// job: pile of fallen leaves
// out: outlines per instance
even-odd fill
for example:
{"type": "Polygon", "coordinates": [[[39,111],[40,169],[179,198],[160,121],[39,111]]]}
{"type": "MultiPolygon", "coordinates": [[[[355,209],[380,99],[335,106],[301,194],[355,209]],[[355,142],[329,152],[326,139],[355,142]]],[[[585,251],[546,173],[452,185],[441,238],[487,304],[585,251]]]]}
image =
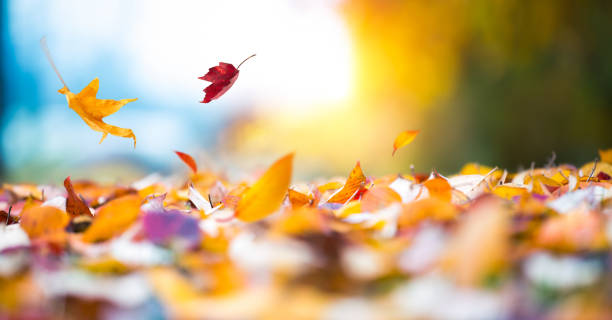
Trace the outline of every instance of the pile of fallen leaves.
{"type": "Polygon", "coordinates": [[[358,162],[347,177],[303,183],[292,181],[293,153],[282,157],[262,174],[247,181],[228,181],[222,173],[200,170],[189,154],[176,153],[192,170],[188,177],[152,175],[128,185],[104,185],[66,178],[63,186],[4,184],[0,191],[0,318],[31,319],[63,318],[296,319],[534,319],[605,319],[612,312],[610,250],[612,239],[612,149],[600,152],[600,160],[580,167],[552,164],[515,173],[469,163],[456,175],[446,177],[436,172],[403,174],[375,177],[366,175],[358,162]]]}

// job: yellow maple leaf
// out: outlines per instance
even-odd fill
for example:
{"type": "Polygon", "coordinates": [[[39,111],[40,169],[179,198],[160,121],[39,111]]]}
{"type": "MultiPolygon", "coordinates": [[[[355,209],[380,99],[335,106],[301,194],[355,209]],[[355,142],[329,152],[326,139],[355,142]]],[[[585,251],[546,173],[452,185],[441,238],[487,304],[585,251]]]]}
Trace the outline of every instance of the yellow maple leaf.
{"type": "Polygon", "coordinates": [[[119,127],[105,123],[102,119],[114,113],[126,104],[137,100],[136,98],[132,99],[110,100],[112,99],[100,99],[96,98],[99,87],[99,81],[97,77],[93,79],[90,83],[77,94],[72,93],[68,88],[53,61],[46,45],[46,40],[44,37],[41,41],[41,45],[52,67],[64,86],[58,92],[65,95],[70,108],[76,112],[92,130],[104,133],[99,143],[102,143],[109,133],[116,136],[134,139],[134,148],[136,145],[136,137],[131,129],[119,127]]]}

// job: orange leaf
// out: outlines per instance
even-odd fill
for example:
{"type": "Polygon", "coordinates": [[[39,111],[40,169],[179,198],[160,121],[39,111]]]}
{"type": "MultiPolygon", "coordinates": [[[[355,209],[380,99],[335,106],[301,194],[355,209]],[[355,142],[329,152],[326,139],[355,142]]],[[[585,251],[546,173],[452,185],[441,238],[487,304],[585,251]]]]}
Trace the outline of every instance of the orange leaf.
{"type": "Polygon", "coordinates": [[[90,227],[83,233],[83,241],[90,242],[104,241],[123,232],[137,219],[140,212],[141,198],[137,195],[129,195],[115,199],[100,207],[97,212],[90,227]]]}
{"type": "Polygon", "coordinates": [[[356,193],[360,191],[366,182],[366,178],[363,173],[358,160],[356,165],[350,174],[344,186],[331,197],[327,202],[330,203],[344,203],[350,199],[355,197],[356,193]]]}
{"type": "Polygon", "coordinates": [[[32,239],[44,236],[51,236],[55,234],[62,233],[69,222],[69,218],[67,214],[61,210],[50,206],[34,206],[26,209],[21,213],[20,222],[21,227],[28,235],[32,239]]]}
{"type": "Polygon", "coordinates": [[[99,87],[99,82],[98,78],[94,78],[88,85],[77,94],[72,93],[68,88],[55,65],[46,44],[46,40],[43,36],[40,43],[43,50],[53,69],[64,86],[58,92],[65,95],[69,107],[77,113],[92,130],[104,133],[99,143],[100,143],[106,138],[109,133],[116,136],[130,138],[134,139],[134,148],[136,145],[136,138],[131,129],[123,128],[115,126],[105,123],[102,119],[116,112],[126,104],[138,100],[136,99],[124,99],[120,100],[102,99],[96,98],[99,87]]]}
{"type": "Polygon", "coordinates": [[[318,234],[326,231],[326,226],[323,214],[320,210],[316,208],[303,207],[291,211],[277,222],[274,227],[275,230],[282,234],[287,234],[294,235],[312,233],[318,234]]]}
{"type": "Polygon", "coordinates": [[[438,198],[445,201],[450,201],[452,196],[452,190],[450,185],[447,180],[441,177],[438,177],[431,179],[424,182],[424,186],[429,190],[430,196],[438,198]]]}
{"type": "Polygon", "coordinates": [[[288,189],[291,180],[293,159],[293,153],[290,153],[276,161],[250,189],[244,193],[237,206],[236,211],[236,217],[247,222],[252,222],[264,218],[278,209],[282,202],[288,189]]]}
{"type": "Polygon", "coordinates": [[[493,194],[503,198],[508,199],[510,200],[516,196],[522,196],[528,194],[528,193],[527,189],[519,186],[503,185],[499,185],[501,186],[496,186],[493,190],[493,194]]]}
{"type": "Polygon", "coordinates": [[[67,192],[66,207],[66,211],[72,218],[83,215],[85,216],[92,217],[91,211],[89,209],[88,205],[78,196],[74,190],[70,177],[67,177],[64,181],[64,185],[67,192]]]}
{"type": "Polygon", "coordinates": [[[600,160],[607,163],[612,164],[612,148],[604,150],[598,150],[599,152],[600,160]]]}
{"type": "Polygon", "coordinates": [[[198,169],[197,170],[197,165],[195,161],[190,155],[179,151],[175,151],[176,155],[188,166],[190,167],[193,172],[193,173],[197,173],[198,169]]]}
{"type": "Polygon", "coordinates": [[[397,202],[401,202],[401,198],[397,192],[390,188],[385,186],[375,186],[364,193],[362,200],[362,209],[367,212],[372,212],[388,206],[393,203],[397,202]]]}
{"type": "Polygon", "coordinates": [[[392,157],[398,149],[407,145],[411,143],[416,137],[420,131],[421,130],[408,130],[400,133],[396,138],[393,145],[393,148],[392,157]]]}
{"type": "Polygon", "coordinates": [[[300,192],[290,189],[288,191],[288,196],[293,208],[301,207],[311,203],[313,199],[309,196],[300,192]]]}
{"type": "Polygon", "coordinates": [[[99,86],[99,82],[98,78],[94,78],[88,85],[77,94],[72,93],[66,86],[57,91],[65,95],[68,103],[68,106],[76,112],[92,130],[104,133],[99,143],[100,143],[106,138],[109,133],[116,136],[134,139],[134,148],[136,145],[136,138],[131,129],[123,128],[105,123],[102,119],[114,113],[126,104],[138,100],[136,99],[123,99],[119,100],[103,99],[96,98],[99,86]]]}

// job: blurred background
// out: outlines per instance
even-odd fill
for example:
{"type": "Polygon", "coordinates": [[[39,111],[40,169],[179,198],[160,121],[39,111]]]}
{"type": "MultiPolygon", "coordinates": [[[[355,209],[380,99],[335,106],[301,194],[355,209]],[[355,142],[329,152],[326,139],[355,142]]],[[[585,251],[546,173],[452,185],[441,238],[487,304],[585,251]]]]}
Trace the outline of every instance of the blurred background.
{"type": "Polygon", "coordinates": [[[535,163],[542,166],[556,152],[556,162],[579,164],[595,159],[598,149],[612,146],[612,2],[555,0],[394,1],[386,0],[154,1],[6,0],[2,2],[2,59],[0,121],[0,173],[3,181],[58,183],[66,176],[125,182],[153,171],[168,173],[186,169],[171,151],[180,150],[195,155],[203,168],[249,170],[266,164],[288,151],[296,151],[296,178],[333,174],[346,175],[358,159],[368,176],[408,171],[411,164],[424,173],[435,167],[442,173],[455,173],[464,163],[473,161],[514,170],[535,163]],[[95,77],[100,77],[99,99],[139,98],[104,121],[134,130],[139,142],[135,150],[130,140],[111,136],[98,145],[101,134],[88,128],[57,91],[62,87],[38,44],[44,35],[58,67],[71,90],[79,91],[95,77]],[[207,83],[197,79],[220,61],[236,64],[254,52],[258,56],[243,65],[237,83],[221,99],[201,105],[207,83]],[[393,139],[401,130],[422,130],[414,142],[391,157],[393,139]]]}

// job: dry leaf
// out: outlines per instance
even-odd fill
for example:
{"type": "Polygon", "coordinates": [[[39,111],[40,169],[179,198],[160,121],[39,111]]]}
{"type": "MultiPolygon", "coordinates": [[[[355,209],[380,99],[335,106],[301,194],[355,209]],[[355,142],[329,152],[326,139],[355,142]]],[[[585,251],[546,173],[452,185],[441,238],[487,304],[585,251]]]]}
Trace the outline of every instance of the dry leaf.
{"type": "Polygon", "coordinates": [[[600,160],[609,164],[612,164],[612,148],[604,150],[598,150],[599,152],[600,160]]]}
{"type": "Polygon", "coordinates": [[[179,158],[192,170],[194,174],[198,172],[197,164],[193,158],[188,154],[178,151],[174,151],[179,158]]]}
{"type": "Polygon", "coordinates": [[[366,178],[362,171],[359,160],[356,165],[351,172],[346,182],[343,187],[331,196],[329,200],[326,201],[329,203],[345,203],[351,199],[357,198],[357,193],[361,192],[365,184],[366,178]]]}
{"type": "Polygon", "coordinates": [[[393,145],[393,148],[392,157],[398,149],[403,147],[411,143],[416,137],[420,131],[418,130],[408,130],[400,133],[396,138],[393,145]]]}
{"type": "Polygon", "coordinates": [[[374,186],[365,192],[361,202],[363,211],[368,212],[373,212],[388,206],[396,202],[401,202],[401,198],[399,194],[389,187],[385,186],[374,186]]]}
{"type": "Polygon", "coordinates": [[[91,211],[88,206],[83,200],[83,199],[78,196],[74,190],[70,177],[67,177],[64,181],[64,186],[67,192],[66,205],[66,210],[72,219],[79,216],[85,216],[92,217],[91,211]]]}
{"type": "Polygon", "coordinates": [[[264,218],[278,209],[282,202],[287,192],[291,180],[293,160],[293,152],[276,161],[251,188],[243,194],[236,208],[236,217],[243,221],[250,222],[256,221],[264,218]]]}
{"type": "Polygon", "coordinates": [[[67,214],[61,210],[50,206],[34,206],[26,208],[21,214],[19,222],[21,227],[28,235],[31,239],[47,236],[52,236],[58,233],[63,233],[65,228],[69,222],[69,218],[67,214]]]}
{"type": "Polygon", "coordinates": [[[140,212],[141,198],[137,195],[128,195],[123,197],[112,200],[98,209],[95,215],[91,226],[87,229],[83,235],[83,241],[90,242],[104,241],[123,232],[138,218],[140,212]]]}
{"type": "Polygon", "coordinates": [[[452,189],[450,185],[447,180],[439,176],[425,181],[423,185],[428,189],[430,196],[438,198],[442,200],[450,202],[452,195],[452,189]]]}
{"type": "Polygon", "coordinates": [[[72,93],[68,88],[55,65],[46,44],[46,39],[42,38],[40,43],[42,48],[58,77],[64,86],[58,92],[65,95],[69,106],[72,109],[79,115],[92,130],[104,133],[99,143],[101,143],[109,133],[116,136],[130,138],[134,139],[134,148],[136,145],[136,138],[131,129],[123,128],[105,123],[102,119],[114,113],[126,104],[138,99],[124,99],[120,100],[98,99],[96,97],[99,87],[99,82],[98,78],[94,78],[88,85],[77,94],[72,93]]]}
{"type": "Polygon", "coordinates": [[[302,193],[289,188],[288,193],[288,197],[292,205],[292,207],[296,208],[304,206],[312,203],[313,199],[311,196],[302,193]]]}

